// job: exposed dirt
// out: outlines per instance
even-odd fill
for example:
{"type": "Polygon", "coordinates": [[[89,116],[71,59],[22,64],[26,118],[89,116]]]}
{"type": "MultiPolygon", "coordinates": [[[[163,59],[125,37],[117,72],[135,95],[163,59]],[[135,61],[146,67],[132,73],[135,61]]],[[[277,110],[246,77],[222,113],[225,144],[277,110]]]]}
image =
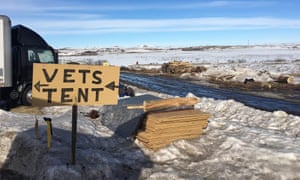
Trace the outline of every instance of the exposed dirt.
{"type": "MultiPolygon", "coordinates": [[[[262,96],[273,98],[282,99],[289,99],[289,101],[298,102],[300,103],[300,84],[292,84],[273,82],[249,82],[245,84],[246,83],[235,81],[231,81],[217,80],[213,78],[212,78],[208,80],[198,80],[200,79],[189,77],[191,78],[185,78],[185,81],[186,80],[193,83],[218,88],[228,88],[237,89],[247,93],[262,96]]],[[[138,71],[134,70],[133,71],[127,69],[123,72],[127,72],[139,74],[145,74],[155,76],[162,76],[170,78],[180,78],[180,74],[172,74],[162,73],[157,70],[156,71],[148,70],[143,71],[143,70],[138,71]]]]}

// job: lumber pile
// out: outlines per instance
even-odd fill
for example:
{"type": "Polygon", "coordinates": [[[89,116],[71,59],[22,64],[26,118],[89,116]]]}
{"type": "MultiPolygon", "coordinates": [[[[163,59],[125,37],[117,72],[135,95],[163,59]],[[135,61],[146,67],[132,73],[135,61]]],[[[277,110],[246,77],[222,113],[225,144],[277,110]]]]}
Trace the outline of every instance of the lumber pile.
{"type": "Polygon", "coordinates": [[[177,140],[186,139],[192,139],[198,137],[202,134],[204,128],[206,128],[208,124],[208,119],[210,115],[199,110],[194,109],[193,105],[199,101],[194,98],[171,98],[173,99],[155,100],[149,102],[145,102],[143,107],[145,112],[148,112],[144,121],[142,127],[137,134],[137,139],[145,145],[146,147],[155,151],[177,140]],[[178,109],[168,109],[172,106],[176,107],[178,109]]]}

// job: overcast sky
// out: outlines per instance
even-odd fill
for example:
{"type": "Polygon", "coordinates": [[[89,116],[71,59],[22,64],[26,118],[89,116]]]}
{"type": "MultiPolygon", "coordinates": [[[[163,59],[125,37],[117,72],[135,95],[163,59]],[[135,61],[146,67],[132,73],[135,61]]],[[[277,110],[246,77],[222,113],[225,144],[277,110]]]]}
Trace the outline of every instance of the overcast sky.
{"type": "Polygon", "coordinates": [[[69,47],[99,47],[122,46],[128,47],[142,45],[169,46],[221,45],[237,45],[276,43],[300,43],[300,1],[296,0],[228,0],[220,1],[190,0],[186,1],[172,0],[86,0],[0,0],[0,14],[6,15],[10,17],[13,25],[20,24],[27,26],[41,34],[49,44],[56,48],[69,47]]]}

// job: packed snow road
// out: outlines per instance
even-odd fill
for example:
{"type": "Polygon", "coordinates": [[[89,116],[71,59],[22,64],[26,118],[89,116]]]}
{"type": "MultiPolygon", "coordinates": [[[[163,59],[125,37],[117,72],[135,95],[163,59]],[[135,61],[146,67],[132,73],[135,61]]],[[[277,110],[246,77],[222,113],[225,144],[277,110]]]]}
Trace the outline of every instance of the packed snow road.
{"type": "Polygon", "coordinates": [[[272,111],[281,110],[286,112],[290,114],[300,115],[300,104],[298,103],[277,99],[270,98],[259,96],[252,95],[244,93],[238,90],[228,89],[222,89],[204,86],[202,85],[194,84],[184,80],[154,76],[145,75],[139,74],[128,73],[122,72],[120,77],[121,81],[154,91],[163,93],[175,96],[179,96],[183,97],[190,92],[194,94],[199,97],[207,97],[224,100],[231,99],[238,101],[254,108],[268,111],[272,111]]]}

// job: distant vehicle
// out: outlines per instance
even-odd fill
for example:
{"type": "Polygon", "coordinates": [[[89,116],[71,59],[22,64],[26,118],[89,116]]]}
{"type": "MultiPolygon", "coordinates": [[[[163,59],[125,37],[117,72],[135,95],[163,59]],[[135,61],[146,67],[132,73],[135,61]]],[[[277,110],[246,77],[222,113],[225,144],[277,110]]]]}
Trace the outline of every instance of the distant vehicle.
{"type": "Polygon", "coordinates": [[[107,61],[104,61],[102,64],[102,66],[109,66],[111,64],[107,61]]]}
{"type": "Polygon", "coordinates": [[[32,81],[33,63],[58,63],[58,56],[55,50],[50,46],[47,43],[41,36],[32,30],[22,25],[18,25],[11,27],[11,22],[8,16],[0,15],[0,92],[1,100],[7,101],[11,104],[16,104],[31,105],[32,99],[32,81]]]}
{"type": "Polygon", "coordinates": [[[119,85],[119,97],[129,96],[131,97],[135,96],[135,93],[133,89],[132,88],[125,85],[121,83],[119,85]]]}
{"type": "Polygon", "coordinates": [[[105,66],[109,66],[111,64],[106,60],[98,60],[94,63],[97,65],[105,66]]]}

